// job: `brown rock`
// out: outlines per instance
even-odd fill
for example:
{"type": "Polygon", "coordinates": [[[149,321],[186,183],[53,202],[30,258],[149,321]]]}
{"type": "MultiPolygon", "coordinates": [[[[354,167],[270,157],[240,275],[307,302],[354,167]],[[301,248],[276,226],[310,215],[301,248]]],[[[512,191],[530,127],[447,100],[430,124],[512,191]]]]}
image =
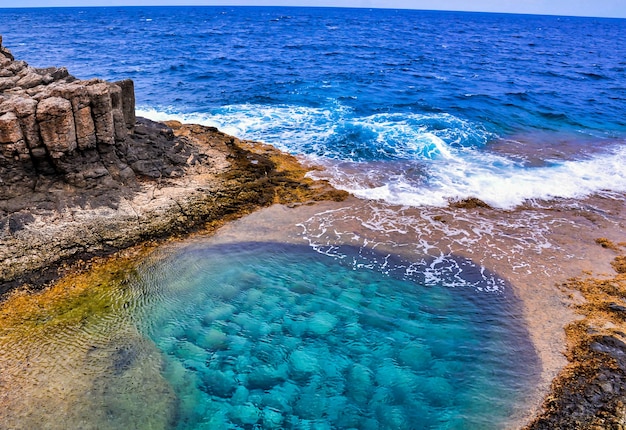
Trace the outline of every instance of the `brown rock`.
{"type": "Polygon", "coordinates": [[[90,96],[91,108],[95,126],[97,145],[113,145],[115,142],[113,110],[109,86],[107,83],[100,82],[86,87],[90,96]]]}
{"type": "Polygon", "coordinates": [[[76,130],[76,136],[78,148],[82,150],[96,147],[96,132],[90,102],[90,95],[86,88],[79,84],[66,84],[56,90],[71,102],[73,111],[76,130]]]}
{"type": "Polygon", "coordinates": [[[41,147],[43,144],[41,141],[39,133],[39,129],[36,118],[36,114],[37,102],[31,98],[19,97],[13,97],[9,102],[12,106],[19,120],[26,143],[29,148],[41,147]]]}
{"type": "Polygon", "coordinates": [[[16,85],[24,89],[32,88],[42,84],[44,81],[44,76],[37,73],[32,69],[28,68],[30,69],[26,69],[26,73],[21,73],[22,77],[16,82],[16,85]]]}
{"type": "Polygon", "coordinates": [[[122,102],[122,91],[120,87],[116,85],[110,85],[109,90],[111,98],[112,112],[113,116],[114,128],[115,140],[119,142],[124,141],[126,137],[127,133],[125,120],[123,111],[122,102]]]}
{"type": "Polygon", "coordinates": [[[76,136],[78,147],[82,150],[96,147],[96,141],[95,126],[93,120],[90,106],[87,106],[74,111],[74,118],[76,129],[76,136]]]}
{"type": "Polygon", "coordinates": [[[37,112],[36,116],[38,121],[43,142],[52,158],[60,158],[64,155],[70,153],[76,149],[77,145],[74,117],[71,103],[66,99],[58,97],[50,97],[40,102],[37,107],[37,112]]]}
{"type": "Polygon", "coordinates": [[[15,87],[17,82],[19,79],[19,77],[10,75],[11,76],[0,78],[0,91],[4,91],[15,87]]]}
{"type": "Polygon", "coordinates": [[[14,75],[18,75],[21,71],[28,67],[28,64],[24,61],[19,60],[21,61],[16,61],[10,62],[12,63],[5,68],[14,74],[14,75]]]}
{"type": "Polygon", "coordinates": [[[14,58],[10,51],[6,48],[2,46],[2,36],[0,36],[0,57],[4,57],[12,61],[14,60],[14,58]]]}
{"type": "Polygon", "coordinates": [[[12,158],[21,155],[28,154],[19,122],[17,116],[12,112],[8,112],[1,116],[0,117],[0,153],[6,158],[12,158]]]}

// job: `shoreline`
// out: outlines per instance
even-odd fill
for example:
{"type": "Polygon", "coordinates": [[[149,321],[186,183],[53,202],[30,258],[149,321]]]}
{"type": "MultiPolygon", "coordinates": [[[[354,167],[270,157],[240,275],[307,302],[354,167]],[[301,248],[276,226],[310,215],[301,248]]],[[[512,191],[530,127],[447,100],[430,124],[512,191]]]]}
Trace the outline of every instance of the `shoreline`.
{"type": "MultiPolygon", "coordinates": [[[[213,231],[218,227],[269,205],[268,213],[280,212],[280,204],[293,206],[322,201],[344,201],[349,194],[306,176],[308,170],[293,157],[267,145],[237,139],[213,128],[176,122],[160,123],[134,117],[132,82],[77,81],[63,69],[35,69],[14,60],[10,52],[0,45],[0,65],[13,74],[2,81],[11,90],[0,94],[0,174],[9,181],[0,187],[0,299],[3,321],[20,321],[12,311],[36,312],[39,299],[51,294],[51,304],[62,304],[74,287],[71,280],[107,272],[109,281],[90,280],[101,287],[117,282],[136,258],[169,241],[213,231]],[[5,311],[8,301],[21,300],[23,307],[5,311]]],[[[364,227],[381,249],[398,252],[393,245],[405,242],[414,246],[403,253],[428,256],[431,251],[465,257],[511,281],[524,307],[528,329],[542,364],[542,383],[524,424],[527,428],[582,427],[621,428],[626,426],[626,316],[626,290],[623,267],[626,216],[623,195],[615,198],[594,196],[578,201],[554,201],[509,211],[491,209],[477,201],[440,208],[392,208],[354,199],[334,207],[345,214],[331,221],[341,224],[348,233],[364,227]],[[403,217],[413,236],[409,238],[397,229],[369,229],[367,216],[376,219],[387,210],[403,217]]],[[[325,215],[314,205],[310,212],[309,234],[325,215]]],[[[277,220],[269,217],[265,235],[277,228],[277,220]]],[[[357,246],[365,245],[358,234],[352,238],[357,246]]],[[[89,311],[101,304],[81,303],[89,311]]],[[[89,290],[89,283],[81,280],[79,287],[89,290]]],[[[0,384],[11,383],[0,376],[0,384]]],[[[94,317],[88,311],[82,317],[94,317]]]]}
{"type": "MultiPolygon", "coordinates": [[[[332,192],[328,195],[329,187],[326,183],[320,185],[322,192],[315,189],[314,182],[303,178],[306,171],[293,157],[283,154],[269,146],[235,140],[237,144],[244,147],[242,161],[246,167],[257,166],[249,161],[256,160],[284,162],[290,168],[295,169],[279,176],[278,182],[284,185],[285,176],[290,177],[287,182],[288,186],[284,187],[280,191],[272,190],[273,197],[262,204],[250,206],[248,202],[237,210],[206,220],[201,223],[191,224],[187,229],[174,231],[170,233],[143,240],[115,251],[105,252],[98,258],[86,263],[79,255],[67,260],[61,260],[59,266],[60,271],[55,270],[53,275],[49,277],[47,282],[38,284],[36,289],[44,288],[53,283],[63,282],[64,275],[68,274],[72,276],[77,273],[89,273],[92,263],[97,266],[114,262],[122,255],[134,261],[137,256],[151,251],[168,242],[176,242],[187,237],[192,237],[195,233],[203,236],[207,234],[211,235],[217,228],[229,224],[243,216],[251,213],[260,214],[257,210],[270,205],[271,209],[266,209],[267,212],[286,210],[292,211],[283,205],[299,205],[303,203],[324,200],[332,200],[339,201],[347,196],[342,193],[336,194],[332,192]],[[252,155],[255,148],[257,153],[252,155]],[[304,184],[298,182],[303,180],[304,184]]],[[[567,419],[571,412],[566,412],[571,405],[564,404],[557,408],[558,400],[554,393],[558,393],[561,398],[567,398],[568,381],[573,379],[572,369],[580,369],[581,363],[573,363],[565,361],[564,351],[557,345],[552,344],[555,338],[562,338],[562,347],[569,343],[569,350],[575,349],[577,345],[573,344],[571,330],[565,331],[561,322],[565,321],[562,316],[551,319],[548,323],[552,326],[561,326],[560,331],[545,330],[546,321],[534,321],[537,327],[532,328],[533,321],[531,317],[540,308],[545,309],[545,302],[532,298],[538,291],[525,289],[523,294],[519,294],[521,287],[518,280],[513,286],[524,307],[526,307],[527,321],[539,355],[543,362],[547,357],[541,354],[548,354],[549,359],[559,356],[563,357],[563,362],[552,365],[547,373],[552,378],[543,382],[547,385],[539,390],[547,395],[537,403],[543,404],[538,409],[534,407],[525,418],[529,419],[519,426],[530,429],[541,428],[552,428],[559,419],[567,419]],[[543,333],[543,339],[536,339],[538,333],[543,333]],[[551,352],[546,352],[545,347],[552,348],[551,352]],[[549,422],[552,427],[546,426],[545,422],[549,422]],[[550,392],[546,391],[549,384],[550,392]]],[[[581,275],[585,272],[589,273],[596,267],[595,273],[611,273],[606,269],[610,268],[606,256],[619,253],[620,245],[616,245],[610,240],[606,241],[610,246],[603,246],[604,242],[600,244],[592,240],[593,244],[587,244],[587,256],[595,250],[599,251],[594,258],[583,262],[577,259],[571,262],[572,266],[561,274],[561,282],[565,284],[573,277],[564,275],[570,273],[578,268],[581,275]]],[[[420,209],[432,220],[448,227],[455,222],[454,218],[460,210],[469,213],[479,214],[496,222],[493,217],[510,217],[510,213],[478,207],[462,208],[440,208],[420,209]]],[[[549,275],[542,286],[548,290],[547,294],[552,296],[556,306],[562,308],[570,325],[579,325],[569,306],[575,306],[582,307],[579,297],[572,298],[569,304],[560,301],[573,293],[560,291],[555,285],[548,285],[549,275]]],[[[212,134],[216,132],[201,126],[185,126],[175,123],[170,123],[174,131],[181,134],[186,134],[186,138],[191,139],[191,134],[204,130],[212,134]]],[[[330,202],[294,209],[308,211],[313,215],[317,214],[321,206],[328,205],[335,206],[330,202]]],[[[363,205],[368,203],[351,197],[352,204],[363,205]]],[[[501,263],[491,261],[487,258],[483,263],[503,267],[501,263]]],[[[458,249],[454,252],[476,258],[458,249]]],[[[568,283],[572,288],[579,284],[572,280],[568,283]]],[[[614,415],[619,420],[619,403],[614,415]]],[[[575,217],[586,218],[585,214],[575,213],[575,217]]],[[[580,331],[578,335],[579,341],[591,345],[588,340],[580,341],[580,331]]],[[[270,222],[275,222],[276,218],[270,215],[270,222]]],[[[512,273],[505,273],[505,277],[511,278],[512,273]]],[[[587,239],[597,236],[591,232],[587,239]]],[[[10,295],[2,294],[3,301],[10,295]]],[[[593,386],[593,381],[588,381],[588,387],[593,386]]],[[[597,359],[593,364],[598,367],[597,359]]],[[[335,205],[344,206],[343,202],[335,205]]],[[[604,422],[609,422],[605,415],[604,422]]],[[[285,168],[285,164],[277,169],[285,168]]],[[[604,414],[610,417],[610,412],[604,414]]],[[[622,312],[618,308],[617,313],[622,312]]],[[[570,360],[573,355],[569,354],[570,360]]]]}

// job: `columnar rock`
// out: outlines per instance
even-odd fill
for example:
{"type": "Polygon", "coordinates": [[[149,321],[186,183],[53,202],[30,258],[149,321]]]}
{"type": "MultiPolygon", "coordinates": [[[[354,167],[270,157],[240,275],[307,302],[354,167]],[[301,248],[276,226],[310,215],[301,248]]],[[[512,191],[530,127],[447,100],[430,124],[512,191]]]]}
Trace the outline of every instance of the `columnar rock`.
{"type": "Polygon", "coordinates": [[[50,155],[54,159],[60,158],[64,155],[71,153],[77,148],[76,131],[72,106],[69,100],[58,97],[49,97],[38,103],[36,116],[39,126],[42,140],[50,155]]]}
{"type": "Polygon", "coordinates": [[[113,110],[109,85],[105,83],[97,83],[87,87],[90,96],[91,104],[91,108],[94,120],[97,144],[113,145],[115,142],[115,132],[113,110]]]}
{"type": "Polygon", "coordinates": [[[122,104],[122,91],[120,87],[116,85],[110,85],[109,90],[111,101],[114,130],[115,141],[119,142],[124,141],[127,133],[122,104]]]}
{"type": "Polygon", "coordinates": [[[0,152],[6,159],[19,159],[28,154],[22,131],[17,116],[12,112],[8,112],[0,116],[0,152]]]}
{"type": "Polygon", "coordinates": [[[12,177],[16,177],[15,170],[22,162],[24,169],[34,168],[38,174],[63,174],[69,182],[79,186],[86,185],[85,178],[92,178],[94,171],[111,173],[123,171],[128,167],[119,159],[115,148],[124,144],[136,124],[134,86],[131,80],[110,83],[96,79],[81,81],[70,75],[65,68],[49,68],[39,69],[31,67],[24,61],[16,61],[9,50],[2,46],[2,40],[0,36],[0,165],[11,171],[12,177]]]}
{"type": "Polygon", "coordinates": [[[127,128],[132,130],[135,125],[136,121],[135,108],[135,102],[134,83],[130,78],[125,80],[114,83],[121,88],[122,105],[123,113],[127,128]]]}

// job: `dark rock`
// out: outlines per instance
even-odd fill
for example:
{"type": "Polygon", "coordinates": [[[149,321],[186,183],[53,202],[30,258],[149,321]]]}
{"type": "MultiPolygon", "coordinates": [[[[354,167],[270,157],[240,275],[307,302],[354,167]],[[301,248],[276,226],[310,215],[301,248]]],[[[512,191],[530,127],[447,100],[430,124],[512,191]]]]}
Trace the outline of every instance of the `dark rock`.
{"type": "Polygon", "coordinates": [[[626,317],[626,306],[615,304],[617,303],[610,303],[608,306],[609,309],[620,314],[621,314],[622,317],[626,317]]]}
{"type": "Polygon", "coordinates": [[[135,125],[136,121],[135,110],[135,102],[134,83],[131,79],[127,79],[114,83],[121,88],[121,95],[122,109],[125,122],[128,129],[132,129],[135,125]]]}
{"type": "Polygon", "coordinates": [[[594,428],[623,429],[626,424],[626,414],[624,408],[624,399],[626,399],[626,344],[613,336],[598,336],[589,344],[588,349],[578,352],[586,355],[578,358],[580,362],[585,362],[585,366],[573,369],[567,378],[559,382],[553,387],[554,395],[547,399],[544,405],[544,412],[529,425],[525,429],[590,429],[594,428]]]}

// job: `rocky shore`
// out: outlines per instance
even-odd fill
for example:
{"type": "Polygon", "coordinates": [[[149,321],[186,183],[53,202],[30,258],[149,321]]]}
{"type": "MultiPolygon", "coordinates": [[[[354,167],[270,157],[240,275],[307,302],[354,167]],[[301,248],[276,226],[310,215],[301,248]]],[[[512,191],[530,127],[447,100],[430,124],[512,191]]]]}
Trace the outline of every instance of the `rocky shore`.
{"type": "MultiPolygon", "coordinates": [[[[113,83],[95,79],[84,81],[71,76],[65,68],[36,69],[14,59],[0,38],[0,295],[23,285],[39,288],[62,276],[67,267],[95,256],[107,255],[143,242],[185,234],[274,203],[299,203],[326,199],[341,200],[348,196],[326,184],[305,178],[306,170],[293,158],[270,147],[237,139],[212,128],[172,122],[165,124],[135,117],[133,83],[129,80],[113,83]]],[[[623,245],[607,241],[597,244],[615,251],[614,269],[619,273],[610,279],[580,278],[569,281],[561,287],[579,293],[585,300],[577,307],[584,319],[567,327],[569,364],[555,382],[544,404],[544,411],[527,427],[532,429],[565,428],[626,428],[626,317],[623,245]]]]}
{"type": "Polygon", "coordinates": [[[162,238],[191,231],[231,214],[248,212],[254,208],[277,202],[303,201],[328,198],[341,199],[346,196],[323,183],[304,179],[305,170],[292,158],[269,147],[242,141],[211,128],[172,123],[167,125],[135,117],[135,100],[132,80],[113,83],[96,80],[80,81],[63,68],[36,69],[16,60],[6,48],[0,48],[0,294],[25,283],[37,286],[57,277],[59,267],[73,261],[110,253],[146,240],[162,238]]]}
{"type": "Polygon", "coordinates": [[[597,238],[597,245],[615,252],[616,256],[611,264],[616,273],[612,276],[600,277],[588,275],[571,279],[561,285],[564,290],[573,293],[581,294],[583,300],[576,306],[577,313],[583,318],[570,324],[565,328],[568,342],[567,356],[569,363],[552,383],[551,392],[544,400],[542,412],[526,428],[530,430],[567,429],[604,429],[621,430],[626,428],[626,256],[624,256],[625,243],[616,244],[605,238],[597,238]]]}

